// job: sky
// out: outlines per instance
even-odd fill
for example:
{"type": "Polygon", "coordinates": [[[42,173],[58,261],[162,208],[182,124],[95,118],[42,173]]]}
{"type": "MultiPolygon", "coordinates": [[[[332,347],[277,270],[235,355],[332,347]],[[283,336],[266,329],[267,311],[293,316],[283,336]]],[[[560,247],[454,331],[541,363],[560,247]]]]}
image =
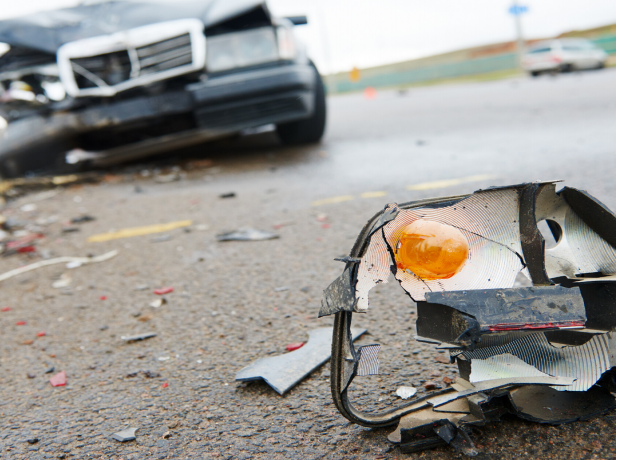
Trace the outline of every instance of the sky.
{"type": "MultiPolygon", "coordinates": [[[[473,46],[515,39],[514,17],[507,12],[514,0],[322,0],[269,0],[268,5],[274,14],[280,16],[307,15],[310,24],[296,27],[296,34],[307,46],[309,54],[323,74],[403,61],[473,46]]],[[[521,17],[524,38],[550,37],[569,30],[590,28],[615,23],[616,2],[612,0],[518,0],[519,4],[527,6],[529,11],[521,17]]],[[[0,19],[31,13],[36,11],[77,4],[78,0],[30,0],[26,1],[0,0],[0,19]]]]}

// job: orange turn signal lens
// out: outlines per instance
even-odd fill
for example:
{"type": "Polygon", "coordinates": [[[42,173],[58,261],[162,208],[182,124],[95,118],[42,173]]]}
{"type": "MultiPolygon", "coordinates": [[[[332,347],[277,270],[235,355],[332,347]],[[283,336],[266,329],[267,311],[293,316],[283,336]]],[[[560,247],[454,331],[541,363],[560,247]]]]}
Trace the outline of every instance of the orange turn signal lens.
{"type": "Polygon", "coordinates": [[[460,271],[468,258],[469,250],[469,244],[461,231],[454,227],[436,222],[419,219],[405,227],[396,246],[395,256],[398,268],[410,271],[420,278],[428,280],[450,278],[460,271]]]}

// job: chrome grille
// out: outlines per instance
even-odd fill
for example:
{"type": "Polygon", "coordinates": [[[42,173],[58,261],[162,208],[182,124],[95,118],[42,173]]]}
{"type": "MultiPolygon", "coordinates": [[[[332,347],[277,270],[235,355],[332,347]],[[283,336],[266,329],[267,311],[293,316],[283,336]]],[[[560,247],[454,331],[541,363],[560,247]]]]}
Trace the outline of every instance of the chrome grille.
{"type": "Polygon", "coordinates": [[[128,51],[124,50],[90,57],[70,59],[75,75],[75,79],[79,89],[99,87],[102,80],[106,85],[112,86],[124,82],[130,78],[132,69],[131,62],[128,51]]]}
{"type": "Polygon", "coordinates": [[[57,59],[60,76],[69,94],[74,97],[85,96],[112,96],[121,91],[201,70],[205,67],[206,48],[203,22],[197,19],[182,19],[143,26],[109,35],[89,38],[67,43],[59,48],[57,59]]]}
{"type": "Polygon", "coordinates": [[[139,66],[139,75],[144,75],[174,68],[192,63],[192,53],[190,36],[188,33],[180,36],[137,48],[136,50],[139,66]]]}

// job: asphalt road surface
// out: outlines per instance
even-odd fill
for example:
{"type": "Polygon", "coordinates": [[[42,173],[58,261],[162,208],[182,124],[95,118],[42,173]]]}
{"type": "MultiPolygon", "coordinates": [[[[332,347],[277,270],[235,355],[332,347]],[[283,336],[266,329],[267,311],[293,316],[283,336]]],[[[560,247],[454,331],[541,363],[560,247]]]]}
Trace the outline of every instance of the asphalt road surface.
{"type": "MultiPolygon", "coordinates": [[[[29,194],[8,200],[2,212],[17,231],[22,227],[46,235],[36,242],[37,252],[0,257],[0,273],[49,257],[97,255],[118,249],[119,255],[107,261],[71,269],[60,263],[1,281],[0,314],[0,459],[66,458],[79,459],[239,458],[290,459],[463,458],[448,447],[405,456],[386,439],[393,428],[373,430],[349,424],[334,408],[329,391],[329,365],[324,365],[282,398],[263,382],[235,383],[235,372],[258,358],[284,353],[287,344],[307,340],[307,331],[332,324],[332,318],[316,319],[322,290],[341,273],[342,265],[332,258],[347,254],[364,222],[387,203],[466,193],[486,186],[555,179],[588,191],[615,210],[615,73],[614,69],[541,78],[412,88],[404,92],[379,91],[373,100],[358,94],[330,97],[328,129],[322,145],[298,148],[281,148],[269,133],[205,146],[185,154],[114,169],[100,183],[29,194]],[[156,234],[88,243],[88,237],[115,230],[191,219],[192,225],[156,234]],[[281,238],[255,242],[216,242],[215,234],[245,226],[276,232],[281,238]],[[136,441],[119,443],[109,436],[128,427],[138,428],[136,441]],[[158,309],[148,305],[159,297],[151,291],[166,286],[175,287],[158,309]],[[140,342],[126,343],[120,337],[154,331],[158,336],[140,342]],[[48,379],[62,370],[67,374],[67,386],[52,388],[48,379]],[[92,221],[67,225],[69,219],[86,214],[96,218],[92,221]],[[235,197],[219,198],[232,191],[235,197]]],[[[356,379],[352,390],[364,407],[384,409],[397,401],[396,388],[403,384],[421,387],[425,381],[457,377],[456,366],[437,362],[434,348],[414,341],[415,306],[394,282],[374,289],[369,314],[354,316],[355,323],[369,330],[356,344],[381,343],[381,375],[356,379]]],[[[588,421],[552,427],[508,417],[472,431],[481,458],[615,458],[615,411],[588,421]]]]}

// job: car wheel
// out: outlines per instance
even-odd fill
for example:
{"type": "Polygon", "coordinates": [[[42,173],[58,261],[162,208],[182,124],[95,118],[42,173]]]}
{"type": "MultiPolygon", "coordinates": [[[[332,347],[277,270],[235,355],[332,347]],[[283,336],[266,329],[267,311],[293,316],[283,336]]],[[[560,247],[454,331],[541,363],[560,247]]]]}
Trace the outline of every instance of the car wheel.
{"type": "Polygon", "coordinates": [[[318,142],[322,137],[325,129],[326,117],[326,109],[325,90],[323,81],[315,65],[311,61],[311,65],[315,73],[316,82],[314,99],[315,98],[314,112],[309,118],[289,123],[277,125],[277,132],[282,142],[289,145],[311,143],[318,142]]]}

